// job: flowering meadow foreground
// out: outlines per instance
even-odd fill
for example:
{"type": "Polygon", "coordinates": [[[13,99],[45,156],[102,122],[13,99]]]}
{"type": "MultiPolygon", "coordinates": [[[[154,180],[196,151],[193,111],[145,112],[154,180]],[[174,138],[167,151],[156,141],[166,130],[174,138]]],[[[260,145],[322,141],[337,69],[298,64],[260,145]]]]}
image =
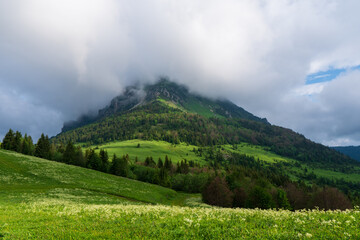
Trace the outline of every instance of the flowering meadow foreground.
{"type": "Polygon", "coordinates": [[[0,150],[0,239],[360,239],[360,208],[346,211],[324,211],[314,210],[293,212],[282,210],[272,210],[228,209],[211,207],[202,203],[199,194],[186,194],[158,186],[115,176],[95,171],[37,158],[0,150]]]}
{"type": "Polygon", "coordinates": [[[1,224],[0,232],[5,239],[137,239],[310,239],[360,239],[360,213],[359,209],[344,211],[321,211],[317,210],[292,212],[288,211],[236,209],[230,209],[195,207],[186,207],[155,205],[117,204],[113,205],[79,204],[57,200],[28,204],[1,206],[0,210],[1,224]]]}

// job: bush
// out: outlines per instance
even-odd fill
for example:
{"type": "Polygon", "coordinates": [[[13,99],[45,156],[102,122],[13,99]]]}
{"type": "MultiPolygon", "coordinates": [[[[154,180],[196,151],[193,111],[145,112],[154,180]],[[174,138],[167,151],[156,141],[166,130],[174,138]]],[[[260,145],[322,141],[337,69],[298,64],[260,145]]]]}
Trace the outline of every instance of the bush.
{"type": "Polygon", "coordinates": [[[259,186],[255,186],[251,191],[250,190],[249,197],[246,202],[246,206],[250,208],[256,208],[267,209],[275,207],[275,205],[272,198],[270,193],[263,188],[259,186]]]}

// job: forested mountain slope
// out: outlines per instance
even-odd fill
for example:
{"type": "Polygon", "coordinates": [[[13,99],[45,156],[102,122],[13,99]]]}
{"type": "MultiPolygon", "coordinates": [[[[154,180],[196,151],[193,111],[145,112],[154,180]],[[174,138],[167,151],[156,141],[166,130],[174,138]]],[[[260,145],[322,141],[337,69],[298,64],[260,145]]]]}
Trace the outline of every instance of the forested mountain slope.
{"type": "Polygon", "coordinates": [[[334,149],[358,161],[360,161],[360,146],[346,146],[342,147],[331,147],[334,149]]]}
{"type": "Polygon", "coordinates": [[[320,164],[328,166],[333,165],[340,165],[346,168],[346,163],[351,164],[359,164],[356,161],[334,150],[306,139],[303,135],[298,134],[289,129],[271,125],[260,121],[254,121],[241,118],[218,118],[214,117],[210,118],[194,113],[185,112],[178,108],[171,106],[162,99],[158,99],[123,113],[117,113],[99,120],[95,122],[60,134],[53,138],[52,141],[58,143],[66,143],[69,141],[81,143],[98,144],[106,142],[121,140],[141,139],[146,140],[161,140],[176,144],[182,142],[198,146],[209,146],[225,144],[236,144],[243,142],[269,147],[271,151],[280,155],[293,158],[307,163],[320,164]]]}
{"type": "Polygon", "coordinates": [[[147,85],[142,88],[132,86],[126,88],[123,94],[112,99],[109,105],[104,108],[99,110],[96,116],[87,115],[81,116],[78,120],[66,123],[64,125],[62,132],[65,132],[105,118],[113,115],[125,113],[129,111],[145,105],[150,104],[156,100],[162,101],[168,105],[187,113],[195,113],[205,117],[230,118],[239,118],[257,121],[267,123],[267,120],[259,118],[241,108],[227,100],[215,100],[191,93],[189,91],[185,86],[179,85],[164,78],[162,78],[156,83],[151,85],[147,85]]]}

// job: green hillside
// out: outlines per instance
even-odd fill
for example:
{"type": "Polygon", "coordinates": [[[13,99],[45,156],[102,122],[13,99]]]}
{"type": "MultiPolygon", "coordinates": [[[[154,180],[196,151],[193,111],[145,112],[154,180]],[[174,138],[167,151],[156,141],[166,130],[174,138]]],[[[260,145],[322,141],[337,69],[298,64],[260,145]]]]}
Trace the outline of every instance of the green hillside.
{"type": "Polygon", "coordinates": [[[139,161],[144,161],[146,157],[152,156],[156,161],[159,157],[164,161],[166,154],[175,163],[179,162],[182,160],[194,161],[202,165],[206,164],[203,157],[198,156],[192,151],[196,146],[185,144],[183,143],[174,145],[167,142],[161,141],[146,141],[137,139],[133,140],[115,142],[112,142],[101,145],[94,146],[99,149],[105,149],[111,157],[114,153],[115,155],[120,156],[127,154],[133,162],[137,156],[139,161]]]}
{"type": "Polygon", "coordinates": [[[228,209],[212,207],[200,203],[198,195],[181,194],[166,188],[109,175],[95,171],[23,155],[8,151],[0,150],[0,239],[7,239],[236,239],[240,237],[247,239],[337,239],[341,238],[356,239],[360,238],[360,213],[359,209],[343,211],[320,211],[316,210],[291,212],[286,210],[228,209]],[[185,204],[189,207],[171,206],[166,206],[175,203],[185,204]]]}
{"type": "MultiPolygon", "coordinates": [[[[262,162],[269,164],[284,164],[287,166],[282,166],[286,174],[287,174],[294,180],[303,180],[309,183],[311,183],[313,179],[307,179],[308,177],[304,175],[304,169],[308,169],[308,174],[312,173],[316,174],[316,176],[330,180],[341,180],[350,181],[356,183],[360,183],[359,167],[353,173],[343,172],[335,169],[331,170],[328,170],[320,168],[315,168],[310,165],[305,164],[291,158],[283,157],[272,152],[266,147],[245,143],[241,143],[236,145],[221,145],[216,147],[225,155],[232,153],[244,154],[262,162]]],[[[196,151],[199,147],[182,143],[180,144],[172,144],[162,141],[146,141],[137,139],[133,140],[105,143],[107,144],[91,146],[99,151],[101,149],[106,150],[111,157],[114,154],[120,156],[128,154],[131,160],[134,161],[136,157],[138,157],[138,161],[143,162],[145,158],[151,156],[156,160],[160,158],[164,159],[166,155],[175,163],[185,160],[191,161],[191,160],[204,166],[209,164],[206,160],[206,154],[200,156],[194,153],[194,148],[196,151]]],[[[207,148],[204,148],[206,152],[207,148]]]]}
{"type": "Polygon", "coordinates": [[[360,161],[360,146],[340,146],[338,147],[331,147],[334,149],[354,159],[358,161],[360,161]]]}
{"type": "MultiPolygon", "coordinates": [[[[145,157],[152,156],[154,159],[163,158],[167,155],[172,161],[176,163],[182,160],[194,161],[202,165],[207,164],[204,157],[194,153],[194,149],[198,149],[198,146],[186,144],[185,143],[173,144],[163,141],[148,141],[136,139],[134,140],[120,141],[91,146],[93,148],[106,150],[111,157],[114,154],[121,156],[127,154],[129,155],[130,159],[134,161],[137,156],[139,161],[144,161],[145,157]]],[[[261,146],[253,145],[246,143],[241,143],[234,146],[235,145],[221,145],[220,147],[227,151],[234,152],[247,155],[252,156],[256,159],[270,163],[279,162],[293,162],[296,160],[280,156],[261,146]]]]}
{"type": "Polygon", "coordinates": [[[166,204],[171,204],[178,201],[185,196],[170,189],[151,184],[145,183],[92,170],[64,164],[2,150],[0,150],[0,202],[25,202],[35,198],[39,199],[44,198],[66,199],[77,202],[116,203],[120,203],[129,201],[139,203],[150,203],[155,204],[159,203],[166,204]]]}

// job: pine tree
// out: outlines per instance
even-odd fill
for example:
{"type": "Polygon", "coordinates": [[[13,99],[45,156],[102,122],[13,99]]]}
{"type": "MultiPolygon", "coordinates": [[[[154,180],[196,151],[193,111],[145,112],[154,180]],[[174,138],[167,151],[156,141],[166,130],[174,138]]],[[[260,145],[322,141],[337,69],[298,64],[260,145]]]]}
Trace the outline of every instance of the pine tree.
{"type": "Polygon", "coordinates": [[[99,156],[93,149],[90,149],[86,151],[86,153],[87,167],[96,170],[101,170],[101,164],[102,166],[101,160],[99,156]]]}
{"type": "Polygon", "coordinates": [[[73,166],[76,162],[77,155],[76,152],[75,148],[72,142],[70,140],[66,146],[66,147],[65,151],[63,155],[63,162],[69,164],[73,164],[73,166]]]}
{"type": "Polygon", "coordinates": [[[3,149],[10,150],[13,148],[13,144],[15,136],[15,135],[12,129],[9,129],[8,133],[5,136],[2,142],[2,145],[1,146],[3,149]]]}
{"type": "Polygon", "coordinates": [[[118,158],[115,154],[113,155],[112,164],[110,168],[110,173],[114,174],[119,176],[126,177],[128,176],[129,170],[128,161],[126,160],[126,156],[122,156],[122,158],[118,158]]]}
{"type": "Polygon", "coordinates": [[[160,157],[159,157],[158,161],[157,166],[159,169],[162,169],[164,165],[160,157]]]}
{"type": "Polygon", "coordinates": [[[171,159],[170,161],[167,155],[165,157],[165,161],[164,165],[165,169],[167,169],[169,171],[173,170],[172,169],[172,164],[171,159]]]}
{"type": "Polygon", "coordinates": [[[33,155],[34,153],[34,146],[32,138],[26,134],[25,133],[24,138],[22,142],[22,153],[26,155],[33,155]]]}
{"type": "Polygon", "coordinates": [[[83,151],[81,147],[79,147],[81,146],[77,147],[76,152],[77,156],[75,165],[83,167],[85,167],[87,162],[86,163],[86,159],[83,153],[83,151]]]}
{"type": "Polygon", "coordinates": [[[106,172],[108,172],[109,163],[108,159],[109,160],[108,154],[107,151],[106,151],[102,149],[101,148],[100,153],[101,165],[101,171],[106,172]]]}
{"type": "Polygon", "coordinates": [[[45,137],[44,134],[41,134],[41,136],[38,141],[35,148],[35,156],[38,157],[47,159],[51,159],[50,147],[50,142],[48,136],[45,137]]]}
{"type": "Polygon", "coordinates": [[[22,152],[22,134],[18,131],[16,131],[13,144],[13,148],[12,150],[13,150],[20,153],[22,152]]]}

